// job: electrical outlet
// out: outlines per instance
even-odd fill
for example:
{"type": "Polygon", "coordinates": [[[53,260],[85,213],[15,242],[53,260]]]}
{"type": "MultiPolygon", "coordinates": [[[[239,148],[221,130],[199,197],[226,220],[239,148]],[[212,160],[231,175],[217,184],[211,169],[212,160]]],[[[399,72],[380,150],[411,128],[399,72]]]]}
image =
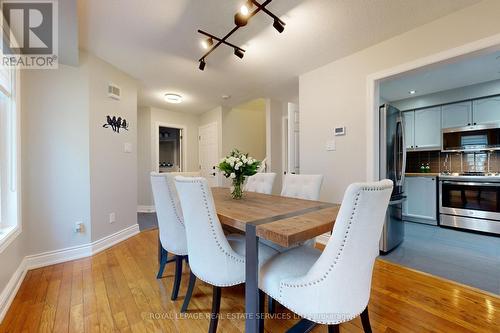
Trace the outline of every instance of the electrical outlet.
{"type": "Polygon", "coordinates": [[[110,213],[109,216],[109,223],[114,223],[116,220],[116,215],[113,211],[113,213],[110,213]]]}
{"type": "Polygon", "coordinates": [[[75,224],[74,231],[75,233],[79,233],[83,232],[83,223],[81,222],[76,222],[75,224]]]}

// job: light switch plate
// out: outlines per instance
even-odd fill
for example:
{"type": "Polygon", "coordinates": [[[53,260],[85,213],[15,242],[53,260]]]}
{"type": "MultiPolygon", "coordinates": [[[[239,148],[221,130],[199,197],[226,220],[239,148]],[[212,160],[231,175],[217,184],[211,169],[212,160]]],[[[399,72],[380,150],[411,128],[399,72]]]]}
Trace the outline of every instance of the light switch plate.
{"type": "Polygon", "coordinates": [[[335,151],[336,149],[336,144],[335,140],[328,140],[325,146],[326,150],[329,151],[335,151]]]}
{"type": "Polygon", "coordinates": [[[127,153],[132,153],[132,143],[127,143],[129,142],[125,143],[124,144],[124,152],[127,153]]]}

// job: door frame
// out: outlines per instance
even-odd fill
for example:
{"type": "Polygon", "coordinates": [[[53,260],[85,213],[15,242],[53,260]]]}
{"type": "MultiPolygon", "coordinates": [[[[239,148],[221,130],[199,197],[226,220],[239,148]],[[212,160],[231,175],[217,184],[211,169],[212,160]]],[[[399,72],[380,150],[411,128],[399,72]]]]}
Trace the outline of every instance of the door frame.
{"type": "Polygon", "coordinates": [[[179,166],[181,172],[186,171],[187,161],[187,128],[185,125],[181,125],[162,122],[157,121],[153,127],[152,143],[153,150],[152,159],[153,167],[152,165],[152,170],[155,170],[155,172],[159,172],[159,131],[160,127],[174,128],[181,130],[182,139],[181,140],[181,162],[179,166]]]}
{"type": "Polygon", "coordinates": [[[448,63],[459,58],[464,58],[476,56],[494,51],[500,50],[500,34],[495,35],[440,52],[406,63],[368,75],[366,82],[367,86],[366,126],[367,135],[366,138],[366,145],[367,149],[366,156],[367,160],[366,167],[366,177],[367,181],[374,181],[379,180],[379,113],[378,111],[380,103],[380,81],[421,69],[429,66],[448,63]]]}
{"type": "MultiPolygon", "coordinates": [[[[216,143],[217,141],[217,154],[216,161],[218,162],[221,157],[222,156],[218,156],[221,154],[221,141],[219,137],[220,136],[219,129],[219,123],[216,121],[198,126],[198,152],[199,170],[201,173],[201,163],[200,165],[201,157],[200,159],[201,154],[200,143],[200,129],[211,126],[215,126],[216,128],[217,138],[216,143]]],[[[221,186],[222,182],[221,178],[221,174],[217,172],[215,178],[216,186],[221,186]]]]}
{"type": "Polygon", "coordinates": [[[282,166],[283,174],[280,176],[282,177],[286,176],[284,175],[289,172],[289,168],[288,163],[289,165],[288,156],[289,136],[288,115],[283,115],[282,118],[282,166]]]}

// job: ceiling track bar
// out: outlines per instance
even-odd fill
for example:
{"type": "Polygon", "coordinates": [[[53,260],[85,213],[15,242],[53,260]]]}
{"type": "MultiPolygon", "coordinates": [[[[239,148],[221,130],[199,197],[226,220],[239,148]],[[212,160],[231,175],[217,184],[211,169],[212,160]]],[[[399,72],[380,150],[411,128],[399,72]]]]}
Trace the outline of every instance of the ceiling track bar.
{"type": "Polygon", "coordinates": [[[199,33],[204,35],[213,39],[231,47],[239,50],[243,52],[247,52],[245,50],[235,45],[217,37],[200,29],[198,31],[199,33]]]}
{"type": "MultiPolygon", "coordinates": [[[[218,39],[217,43],[214,44],[199,60],[199,62],[204,61],[205,58],[209,55],[217,48],[222,44],[227,42],[225,41],[234,33],[241,27],[236,25],[232,30],[225,35],[222,39],[218,39]]],[[[260,11],[264,9],[268,4],[272,2],[272,0],[266,0],[266,1],[258,6],[256,6],[257,8],[251,12],[248,16],[248,20],[254,16],[260,11]]]]}
{"type": "Polygon", "coordinates": [[[264,12],[270,16],[270,17],[279,22],[284,26],[287,24],[279,18],[266,8],[265,9],[265,5],[263,3],[262,5],[255,0],[251,0],[251,1],[256,7],[261,9],[264,12]]]}

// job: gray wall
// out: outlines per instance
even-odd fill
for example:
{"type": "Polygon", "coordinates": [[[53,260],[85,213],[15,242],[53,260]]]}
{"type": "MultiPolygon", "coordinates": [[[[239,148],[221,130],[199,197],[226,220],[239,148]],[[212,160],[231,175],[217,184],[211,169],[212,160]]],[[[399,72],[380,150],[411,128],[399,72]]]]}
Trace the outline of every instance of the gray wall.
{"type": "Polygon", "coordinates": [[[89,114],[88,57],[82,54],[80,67],[73,67],[61,65],[58,70],[40,70],[22,71],[21,85],[22,107],[22,171],[23,194],[22,198],[23,216],[23,233],[27,235],[27,250],[29,254],[55,250],[87,243],[91,241],[89,147],[89,114]],[[84,233],[74,233],[73,228],[76,221],[85,223],[84,233]]]}
{"type": "Polygon", "coordinates": [[[415,97],[392,102],[390,103],[401,110],[407,110],[438,105],[458,101],[492,95],[500,94],[500,80],[496,80],[487,82],[449,90],[439,92],[422,96],[415,97]]]}
{"type": "Polygon", "coordinates": [[[107,63],[96,57],[90,57],[89,86],[91,99],[89,108],[90,118],[90,166],[92,237],[93,241],[124,229],[137,223],[137,84],[134,79],[107,63]],[[103,128],[107,115],[124,117],[130,125],[128,132],[123,130],[116,134],[110,129],[103,128]],[[107,96],[107,87],[110,82],[118,85],[121,89],[121,100],[117,101],[107,96]],[[132,153],[124,153],[124,144],[129,142],[132,146],[132,153]],[[109,213],[116,213],[116,222],[109,223],[109,213]]]}

